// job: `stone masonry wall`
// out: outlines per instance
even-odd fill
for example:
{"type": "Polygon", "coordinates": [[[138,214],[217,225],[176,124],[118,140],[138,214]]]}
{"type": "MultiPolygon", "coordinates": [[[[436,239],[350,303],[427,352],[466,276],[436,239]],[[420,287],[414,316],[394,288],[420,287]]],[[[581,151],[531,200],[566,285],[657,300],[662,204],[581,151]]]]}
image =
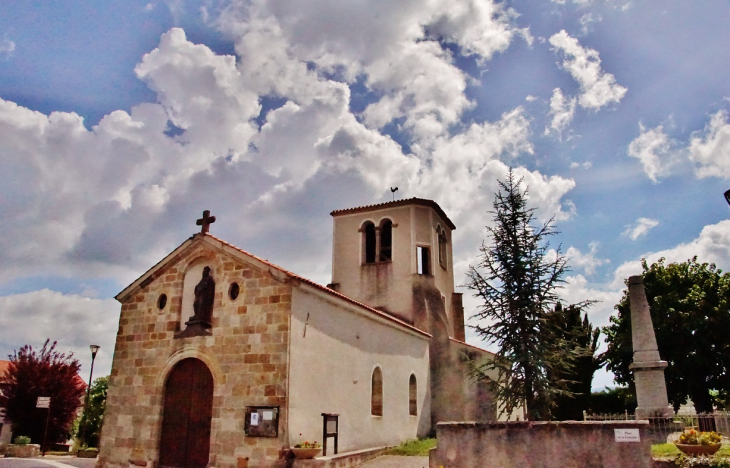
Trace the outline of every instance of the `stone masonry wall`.
{"type": "Polygon", "coordinates": [[[187,248],[138,288],[123,298],[102,436],[98,468],[138,466],[155,467],[158,457],[164,387],[167,375],[177,362],[190,357],[202,360],[212,372],[214,383],[213,412],[211,428],[210,467],[282,466],[282,449],[288,446],[287,419],[288,332],[290,324],[291,286],[276,280],[269,273],[198,238],[187,248]],[[212,335],[181,338],[173,337],[179,329],[185,271],[202,261],[210,266],[216,283],[212,335]],[[279,438],[254,438],[243,435],[245,407],[251,405],[279,406],[279,438]],[[234,280],[240,285],[240,296],[232,301],[227,291],[234,280]],[[160,311],[157,301],[162,293],[167,295],[167,304],[160,311]]]}
{"type": "Polygon", "coordinates": [[[651,468],[651,443],[646,433],[649,423],[644,421],[579,422],[574,421],[558,422],[528,422],[461,423],[438,423],[437,428],[437,446],[430,454],[429,468],[588,468],[651,468]],[[616,440],[616,429],[638,429],[640,442],[620,442],[616,440]]]}

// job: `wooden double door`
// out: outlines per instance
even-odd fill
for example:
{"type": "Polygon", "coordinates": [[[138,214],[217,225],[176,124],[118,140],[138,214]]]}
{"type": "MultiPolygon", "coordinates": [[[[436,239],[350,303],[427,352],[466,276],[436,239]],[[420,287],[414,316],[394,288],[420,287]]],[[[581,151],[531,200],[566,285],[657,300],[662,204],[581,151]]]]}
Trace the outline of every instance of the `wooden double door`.
{"type": "Polygon", "coordinates": [[[179,361],[172,369],[165,384],[163,419],[161,428],[159,466],[164,467],[191,468],[206,468],[209,459],[213,393],[213,378],[207,366],[199,359],[190,358],[179,361]]]}

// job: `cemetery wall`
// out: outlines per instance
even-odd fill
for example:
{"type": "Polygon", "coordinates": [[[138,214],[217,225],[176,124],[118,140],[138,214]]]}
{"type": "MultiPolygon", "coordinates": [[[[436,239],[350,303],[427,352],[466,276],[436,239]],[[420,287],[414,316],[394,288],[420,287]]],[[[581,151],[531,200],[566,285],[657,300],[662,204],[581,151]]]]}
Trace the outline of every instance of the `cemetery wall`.
{"type": "Polygon", "coordinates": [[[438,423],[437,428],[438,445],[430,454],[430,468],[522,468],[526,467],[539,468],[648,468],[652,467],[651,454],[651,441],[646,437],[647,421],[565,422],[523,422],[492,422],[488,423],[456,422],[438,423]],[[639,441],[634,441],[637,430],[639,441]],[[626,434],[625,429],[633,430],[626,434]]]}

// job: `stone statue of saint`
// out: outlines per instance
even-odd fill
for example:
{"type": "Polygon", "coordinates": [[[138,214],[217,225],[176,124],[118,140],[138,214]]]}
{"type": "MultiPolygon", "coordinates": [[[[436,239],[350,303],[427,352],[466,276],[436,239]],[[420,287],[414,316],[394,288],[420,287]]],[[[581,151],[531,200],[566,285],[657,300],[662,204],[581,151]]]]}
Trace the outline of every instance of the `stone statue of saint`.
{"type": "Polygon", "coordinates": [[[199,283],[195,286],[193,307],[195,315],[191,318],[191,322],[197,322],[209,327],[212,325],[212,313],[215,294],[215,282],[210,273],[210,267],[205,266],[203,270],[202,277],[199,283]]]}

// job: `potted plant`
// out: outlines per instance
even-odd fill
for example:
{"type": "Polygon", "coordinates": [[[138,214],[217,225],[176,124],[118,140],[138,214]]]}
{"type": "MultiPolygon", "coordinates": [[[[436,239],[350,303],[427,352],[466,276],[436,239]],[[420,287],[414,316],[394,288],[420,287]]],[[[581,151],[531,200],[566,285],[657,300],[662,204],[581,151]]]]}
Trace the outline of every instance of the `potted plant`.
{"type": "Polygon", "coordinates": [[[311,443],[307,441],[300,443],[296,444],[291,450],[295,457],[301,459],[310,459],[315,457],[321,450],[322,445],[316,442],[317,441],[311,443]]]}
{"type": "Polygon", "coordinates": [[[710,455],[715,453],[720,449],[721,445],[722,436],[716,432],[701,432],[694,429],[686,429],[680,436],[675,444],[679,450],[688,455],[710,455]]]}
{"type": "Polygon", "coordinates": [[[85,445],[77,451],[77,457],[80,458],[96,458],[98,454],[98,448],[89,448],[89,447],[85,445]]]}

